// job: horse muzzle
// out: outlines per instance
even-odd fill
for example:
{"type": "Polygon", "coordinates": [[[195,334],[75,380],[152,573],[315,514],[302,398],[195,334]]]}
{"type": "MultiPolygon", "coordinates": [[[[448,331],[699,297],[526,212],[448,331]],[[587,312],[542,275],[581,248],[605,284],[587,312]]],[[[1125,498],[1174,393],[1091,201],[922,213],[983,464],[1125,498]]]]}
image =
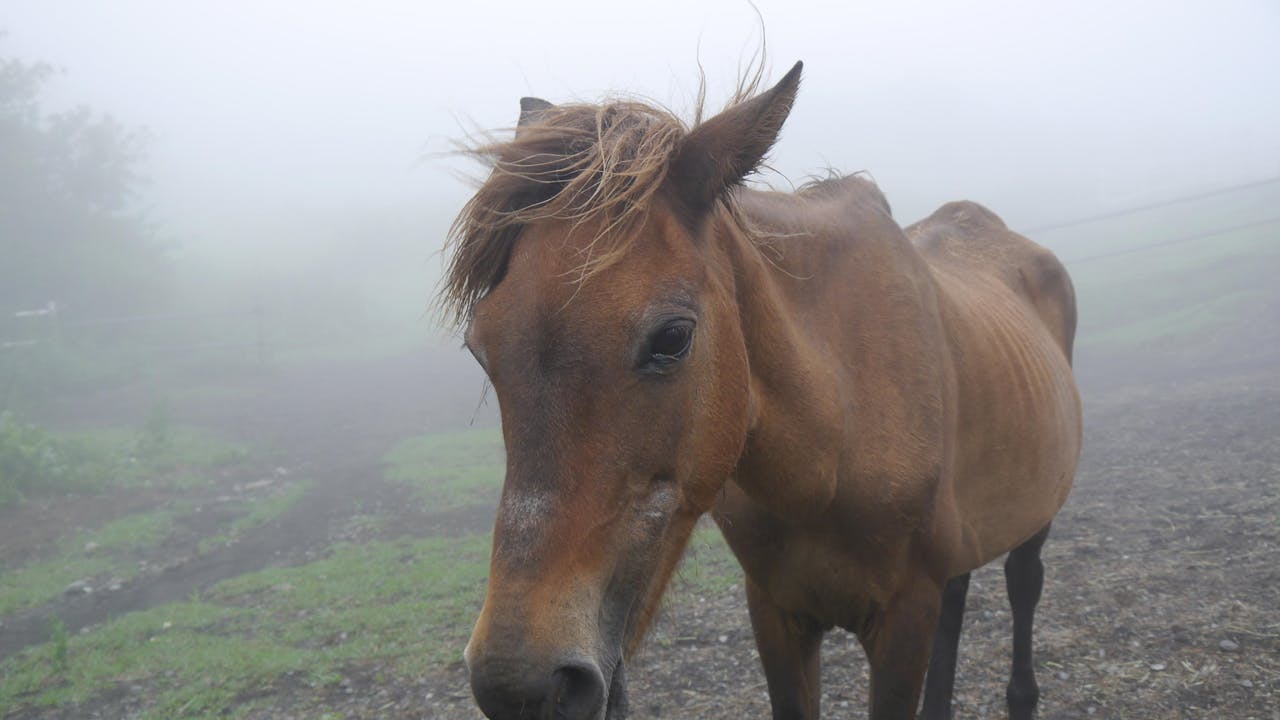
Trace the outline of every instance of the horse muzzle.
{"type": "Polygon", "coordinates": [[[607,677],[597,663],[584,657],[565,658],[549,669],[510,658],[477,657],[469,661],[471,689],[480,709],[490,720],[621,720],[626,715],[626,693],[621,662],[607,677]]]}

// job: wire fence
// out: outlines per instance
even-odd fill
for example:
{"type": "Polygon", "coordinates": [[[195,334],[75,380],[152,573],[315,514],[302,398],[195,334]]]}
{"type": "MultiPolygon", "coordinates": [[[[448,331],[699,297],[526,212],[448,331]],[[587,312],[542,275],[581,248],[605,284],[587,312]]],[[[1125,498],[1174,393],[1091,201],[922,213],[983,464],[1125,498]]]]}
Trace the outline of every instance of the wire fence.
{"type": "Polygon", "coordinates": [[[1030,233],[1045,232],[1123,217],[1153,210],[1187,203],[1218,196],[1228,195],[1274,184],[1280,183],[1280,176],[1277,176],[1174,197],[1125,208],[1027,228],[1023,232],[1030,233]]]}

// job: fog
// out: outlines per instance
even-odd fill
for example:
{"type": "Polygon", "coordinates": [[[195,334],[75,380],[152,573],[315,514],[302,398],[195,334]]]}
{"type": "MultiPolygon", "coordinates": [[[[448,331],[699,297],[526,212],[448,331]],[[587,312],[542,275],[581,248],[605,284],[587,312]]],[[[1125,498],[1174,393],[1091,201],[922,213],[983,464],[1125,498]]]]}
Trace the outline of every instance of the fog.
{"type": "MultiPolygon", "coordinates": [[[[421,251],[438,245],[448,219],[468,193],[437,156],[468,129],[510,126],[521,95],[590,100],[612,93],[638,94],[684,110],[690,107],[700,61],[706,70],[712,107],[725,99],[742,65],[759,44],[760,22],[746,2],[655,2],[623,9],[595,2],[479,4],[263,2],[245,6],[156,2],[48,2],[9,0],[0,11],[6,54],[54,63],[66,71],[50,88],[50,105],[87,104],[154,133],[143,201],[163,227],[188,246],[244,246],[264,252],[281,242],[276,227],[371,208],[421,219],[421,251]]],[[[1157,196],[1280,173],[1280,98],[1274,72],[1280,65],[1280,14],[1271,2],[1239,2],[1216,6],[1158,3],[853,3],[835,9],[827,3],[760,3],[771,63],[779,72],[800,58],[807,63],[802,91],[772,165],[793,181],[824,168],[872,171],[905,221],[917,218],[948,198],[977,198],[1018,223],[1042,223],[1157,196]]]]}
{"type": "MultiPolygon", "coordinates": [[[[752,182],[784,190],[827,172],[869,172],[905,227],[948,200],[975,199],[1060,255],[1074,280],[1080,312],[1074,368],[1085,398],[1085,452],[1072,501],[1055,522],[1062,582],[1047,589],[1060,614],[1045,717],[1170,717],[1192,701],[1231,717],[1262,716],[1276,696],[1280,642],[1274,631],[1275,579],[1280,341],[1280,9],[1276,2],[813,2],[809,0],[462,2],[177,2],[157,0],[0,0],[0,715],[113,717],[298,716],[476,718],[459,657],[486,583],[489,536],[505,470],[498,410],[479,368],[432,306],[449,226],[485,170],[457,154],[458,142],[515,125],[522,95],[558,102],[630,97],[666,105],[691,121],[702,76],[710,115],[764,54],[767,83],[804,61],[799,97],[766,166],[752,182]],[[1242,662],[1192,668],[1228,641],[1242,662]],[[1209,503],[1235,534],[1215,535],[1198,511],[1209,503]],[[1231,587],[1218,606],[1180,588],[1231,587]],[[1116,628],[1099,639],[1086,632],[1103,612],[1116,628]],[[1190,631],[1169,642],[1166,625],[1190,631]]],[[[754,673],[737,564],[705,527],[696,537],[690,595],[673,600],[635,693],[664,717],[762,717],[763,682],[714,652],[733,650],[754,673]]],[[[974,578],[978,623],[1003,623],[1003,580],[974,578]]],[[[850,679],[866,668],[855,645],[838,646],[829,670],[850,679]]],[[[986,716],[989,702],[959,695],[957,717],[986,716]]],[[[984,657],[1006,650],[979,627],[984,657]]]]}

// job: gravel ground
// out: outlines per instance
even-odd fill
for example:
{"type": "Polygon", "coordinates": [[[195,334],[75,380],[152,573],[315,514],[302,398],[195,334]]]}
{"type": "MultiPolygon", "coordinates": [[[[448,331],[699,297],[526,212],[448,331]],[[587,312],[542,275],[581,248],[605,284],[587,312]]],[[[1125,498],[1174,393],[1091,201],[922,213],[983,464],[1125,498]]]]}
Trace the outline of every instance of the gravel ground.
{"type": "MultiPolygon", "coordinates": [[[[1194,718],[1280,720],[1280,385],[1280,376],[1269,374],[1219,381],[1124,390],[1087,398],[1086,451],[1073,493],[1045,548],[1046,584],[1038,615],[1035,642],[1041,718],[1194,718]]],[[[739,586],[718,595],[698,597],[677,593],[645,648],[628,669],[634,718],[721,718],[768,717],[768,701],[739,586]]],[[[971,585],[956,683],[956,718],[1005,717],[1004,694],[1010,660],[1010,617],[999,562],[975,572],[971,585]]],[[[834,718],[865,717],[868,674],[861,650],[850,634],[830,633],[824,647],[824,716],[834,718]]],[[[480,718],[468,694],[464,670],[457,664],[428,677],[399,717],[480,718]]],[[[357,700],[339,706],[352,717],[383,717],[371,706],[357,700]]]]}

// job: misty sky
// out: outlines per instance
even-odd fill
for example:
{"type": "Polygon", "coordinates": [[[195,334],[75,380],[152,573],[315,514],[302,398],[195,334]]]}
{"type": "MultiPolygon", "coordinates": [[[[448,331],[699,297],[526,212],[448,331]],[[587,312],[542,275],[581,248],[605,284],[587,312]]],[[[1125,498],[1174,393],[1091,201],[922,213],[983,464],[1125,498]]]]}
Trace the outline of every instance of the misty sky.
{"type": "MultiPolygon", "coordinates": [[[[469,189],[450,174],[448,161],[420,159],[444,149],[467,128],[510,125],[521,95],[583,100],[628,90],[682,109],[690,108],[699,57],[709,76],[709,104],[718,107],[759,38],[757,19],[748,3],[651,0],[642,3],[576,2],[228,2],[2,0],[0,55],[52,62],[66,70],[46,97],[51,108],[84,102],[154,134],[146,200],[154,215],[177,237],[237,242],[232,230],[264,217],[413,207],[422,211],[424,243],[435,245],[469,189]]],[[[965,197],[985,202],[1016,225],[1040,223],[1167,195],[1280,174],[1280,5],[1274,1],[1202,3],[1136,2],[855,2],[847,4],[759,0],[775,79],[799,58],[807,64],[800,97],[773,160],[795,182],[825,167],[872,171],[905,224],[946,200],[965,197]]]]}

